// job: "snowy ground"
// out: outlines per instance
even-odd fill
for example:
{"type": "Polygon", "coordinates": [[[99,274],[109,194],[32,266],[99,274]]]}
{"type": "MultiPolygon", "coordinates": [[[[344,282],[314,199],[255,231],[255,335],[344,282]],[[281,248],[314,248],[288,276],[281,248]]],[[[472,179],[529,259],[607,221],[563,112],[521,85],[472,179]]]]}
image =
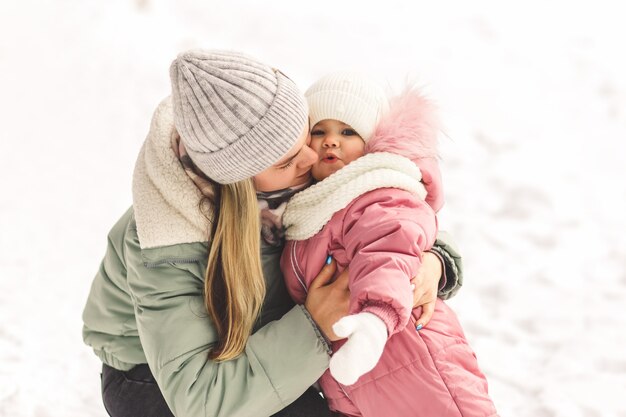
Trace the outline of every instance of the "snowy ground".
{"type": "Polygon", "coordinates": [[[104,250],[107,230],[131,202],[130,183],[134,160],[147,131],[153,107],[169,92],[168,65],[178,51],[192,47],[216,47],[243,50],[285,71],[303,88],[328,70],[364,69],[388,79],[396,87],[407,75],[421,82],[440,104],[447,127],[443,162],[448,202],[441,222],[458,240],[466,261],[466,286],[451,305],[457,310],[490,382],[491,393],[502,416],[539,417],[626,417],[626,365],[626,92],[623,15],[612,1],[432,2],[389,0],[372,4],[345,1],[287,2],[222,1],[108,0],[5,0],[0,3],[0,179],[0,417],[105,416],[99,393],[99,361],[82,342],[80,317],[89,286],[104,250]]]}

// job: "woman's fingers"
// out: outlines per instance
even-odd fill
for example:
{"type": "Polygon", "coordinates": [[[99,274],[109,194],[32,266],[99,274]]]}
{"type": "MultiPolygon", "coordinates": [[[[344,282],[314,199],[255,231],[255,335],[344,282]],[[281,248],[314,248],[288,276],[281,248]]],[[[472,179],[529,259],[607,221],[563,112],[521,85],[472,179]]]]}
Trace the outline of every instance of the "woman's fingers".
{"type": "Polygon", "coordinates": [[[332,278],[336,271],[336,261],[331,258],[331,263],[326,263],[316,278],[312,282],[310,286],[310,290],[313,289],[319,288],[327,284],[332,278]]]}
{"type": "Polygon", "coordinates": [[[334,333],[332,326],[348,313],[350,293],[348,287],[348,270],[343,271],[337,279],[333,283],[328,283],[332,278],[336,271],[336,264],[334,259],[330,264],[326,265],[310,286],[307,295],[305,306],[318,326],[328,339],[332,341],[341,339],[334,333]]]}
{"type": "Polygon", "coordinates": [[[440,259],[435,255],[429,252],[425,252],[422,260],[422,264],[416,276],[411,280],[411,284],[415,286],[413,290],[413,307],[415,308],[435,300],[437,295],[439,283],[443,270],[440,259]]]}
{"type": "Polygon", "coordinates": [[[414,277],[411,281],[411,289],[413,292],[413,308],[419,307],[420,305],[419,303],[423,295],[423,291],[422,280],[423,273],[418,271],[418,276],[414,277]]]}
{"type": "Polygon", "coordinates": [[[435,310],[435,306],[436,300],[432,301],[422,305],[422,311],[421,315],[416,323],[416,329],[419,330],[427,325],[431,319],[433,314],[435,310]]]}
{"type": "Polygon", "coordinates": [[[347,267],[337,278],[336,280],[331,283],[326,285],[325,287],[336,304],[337,310],[342,315],[337,320],[348,314],[350,302],[349,277],[349,271],[347,267]]]}
{"type": "MultiPolygon", "coordinates": [[[[337,289],[348,291],[349,281],[349,270],[347,267],[337,278],[331,285],[335,285],[337,289]]],[[[335,262],[334,259],[333,262],[335,262]]]]}
{"type": "Polygon", "coordinates": [[[414,285],[413,294],[414,308],[421,306],[423,311],[416,323],[416,329],[419,330],[427,325],[431,319],[434,312],[439,282],[443,270],[440,259],[435,255],[429,252],[425,252],[423,257],[421,266],[416,277],[411,280],[411,285],[414,285]]]}

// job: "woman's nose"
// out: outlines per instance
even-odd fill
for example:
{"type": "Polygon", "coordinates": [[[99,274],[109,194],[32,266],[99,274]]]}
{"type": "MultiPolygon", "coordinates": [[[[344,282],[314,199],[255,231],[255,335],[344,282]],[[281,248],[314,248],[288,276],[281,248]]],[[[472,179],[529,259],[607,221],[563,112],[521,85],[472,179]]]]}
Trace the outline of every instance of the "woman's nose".
{"type": "Polygon", "coordinates": [[[304,168],[309,167],[316,163],[318,159],[318,154],[310,147],[306,145],[305,145],[303,158],[302,159],[302,163],[298,165],[304,168]]]}

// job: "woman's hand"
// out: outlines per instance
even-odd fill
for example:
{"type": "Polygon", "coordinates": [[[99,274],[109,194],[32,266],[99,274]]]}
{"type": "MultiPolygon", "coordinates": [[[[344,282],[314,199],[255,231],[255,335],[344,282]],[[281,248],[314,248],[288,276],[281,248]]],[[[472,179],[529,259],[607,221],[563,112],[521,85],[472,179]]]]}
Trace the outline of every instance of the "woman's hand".
{"type": "Polygon", "coordinates": [[[433,314],[438,291],[439,282],[442,274],[443,266],[440,259],[434,254],[430,252],[424,252],[422,259],[422,263],[417,276],[410,281],[414,286],[414,308],[422,306],[422,313],[416,323],[416,327],[418,330],[427,325],[433,314]]]}
{"type": "Polygon", "coordinates": [[[313,319],[320,329],[329,340],[334,341],[341,339],[333,331],[332,326],[343,317],[348,314],[350,292],[348,288],[348,269],[344,270],[335,281],[329,284],[336,271],[336,262],[333,258],[331,264],[325,265],[320,273],[310,285],[305,303],[305,307],[313,319]]]}

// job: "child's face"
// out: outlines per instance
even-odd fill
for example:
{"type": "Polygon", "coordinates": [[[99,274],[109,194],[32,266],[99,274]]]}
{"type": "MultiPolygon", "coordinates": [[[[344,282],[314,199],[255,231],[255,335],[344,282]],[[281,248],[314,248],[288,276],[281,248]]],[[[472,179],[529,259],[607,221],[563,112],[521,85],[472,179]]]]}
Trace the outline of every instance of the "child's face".
{"type": "Polygon", "coordinates": [[[314,125],[311,131],[311,142],[310,147],[318,154],[318,159],[312,168],[312,175],[317,180],[321,180],[329,176],[333,173],[360,157],[364,154],[365,143],[352,127],[342,122],[332,119],[325,119],[314,125]]]}

